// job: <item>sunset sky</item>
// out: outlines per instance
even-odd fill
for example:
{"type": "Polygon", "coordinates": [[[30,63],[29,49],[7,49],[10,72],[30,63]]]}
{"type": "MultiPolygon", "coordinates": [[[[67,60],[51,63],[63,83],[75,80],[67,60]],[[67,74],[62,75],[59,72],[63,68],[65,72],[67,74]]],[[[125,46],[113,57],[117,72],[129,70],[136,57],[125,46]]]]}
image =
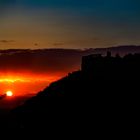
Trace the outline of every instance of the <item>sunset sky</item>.
{"type": "MultiPolygon", "coordinates": [[[[34,93],[35,94],[47,87],[52,82],[66,75],[70,72],[80,69],[81,60],[82,56],[90,54],[92,50],[87,50],[84,48],[101,48],[122,45],[136,45],[140,44],[140,0],[0,0],[0,96],[8,91],[13,91],[14,97],[19,96],[27,96],[34,93]],[[7,50],[5,49],[28,49],[30,50],[7,50]],[[64,48],[62,49],[51,49],[53,48],[64,48]],[[33,49],[44,49],[42,50],[31,50],[33,49]],[[48,49],[50,50],[45,50],[44,48],[48,49]]],[[[1,107],[3,103],[0,102],[1,107]]]]}
{"type": "Polygon", "coordinates": [[[140,44],[140,0],[0,0],[0,49],[17,48],[81,48],[102,47],[127,44],[140,44]]]}
{"type": "Polygon", "coordinates": [[[120,45],[140,45],[140,0],[0,0],[0,96],[8,92],[8,91],[13,92],[13,98],[8,97],[0,101],[0,107],[11,107],[17,105],[23,101],[18,99],[35,95],[40,91],[47,87],[50,83],[59,79],[76,70],[80,70],[82,56],[88,55],[92,53],[98,53],[98,49],[94,52],[93,49],[87,49],[90,48],[102,48],[120,45]],[[6,50],[11,48],[16,50],[6,50]],[[27,50],[20,50],[22,49],[29,49],[27,50]],[[13,102],[9,102],[10,99],[13,102]],[[63,49],[56,49],[61,48],[63,49]]]}

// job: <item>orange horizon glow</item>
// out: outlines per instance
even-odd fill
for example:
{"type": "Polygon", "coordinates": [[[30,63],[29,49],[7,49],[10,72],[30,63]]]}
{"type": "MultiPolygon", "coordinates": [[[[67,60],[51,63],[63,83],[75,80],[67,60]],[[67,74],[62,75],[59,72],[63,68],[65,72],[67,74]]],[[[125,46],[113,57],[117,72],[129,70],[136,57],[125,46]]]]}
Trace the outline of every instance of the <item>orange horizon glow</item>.
{"type": "Polygon", "coordinates": [[[17,96],[27,96],[31,94],[36,94],[40,91],[47,87],[51,82],[58,80],[61,76],[62,75],[57,75],[39,74],[35,73],[19,72],[21,73],[13,72],[4,73],[6,72],[0,72],[0,94],[6,93],[7,96],[7,91],[10,91],[9,94],[10,95],[12,91],[12,96],[14,92],[14,97],[17,96]]]}
{"type": "Polygon", "coordinates": [[[45,81],[49,81],[47,82],[51,81],[50,82],[57,79],[59,76],[55,75],[55,76],[44,74],[40,74],[26,73],[19,73],[21,74],[17,73],[10,73],[6,74],[4,73],[0,73],[0,83],[3,82],[11,83],[18,82],[32,82],[45,81]]]}

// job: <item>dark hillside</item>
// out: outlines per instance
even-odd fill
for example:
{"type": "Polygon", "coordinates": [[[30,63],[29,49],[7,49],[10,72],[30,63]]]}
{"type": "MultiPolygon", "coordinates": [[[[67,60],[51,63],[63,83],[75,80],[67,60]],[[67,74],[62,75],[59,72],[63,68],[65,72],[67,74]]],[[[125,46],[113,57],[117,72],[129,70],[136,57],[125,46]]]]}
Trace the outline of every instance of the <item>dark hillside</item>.
{"type": "Polygon", "coordinates": [[[13,118],[11,126],[25,130],[29,128],[33,129],[36,128],[36,129],[45,127],[46,130],[53,132],[57,132],[64,131],[69,132],[70,127],[72,130],[71,132],[76,132],[78,128],[82,132],[87,130],[91,130],[90,127],[96,127],[98,130],[98,127],[106,125],[110,127],[117,126],[121,124],[128,125],[127,123],[132,115],[137,115],[139,90],[140,72],[139,74],[140,62],[140,54],[128,55],[121,57],[117,56],[113,58],[109,52],[108,55],[104,57],[100,55],[92,55],[83,57],[82,64],[82,70],[71,73],[67,76],[51,84],[49,87],[42,91],[35,97],[27,101],[24,105],[19,107],[12,112],[12,118],[13,118]],[[59,130],[61,125],[62,129],[59,130]]]}

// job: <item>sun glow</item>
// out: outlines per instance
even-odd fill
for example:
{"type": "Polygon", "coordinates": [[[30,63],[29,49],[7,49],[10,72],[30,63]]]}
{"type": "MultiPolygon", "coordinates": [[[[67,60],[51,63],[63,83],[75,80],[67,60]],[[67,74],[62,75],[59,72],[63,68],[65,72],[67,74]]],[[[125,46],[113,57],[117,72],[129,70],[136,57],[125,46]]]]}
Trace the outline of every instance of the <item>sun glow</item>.
{"type": "Polygon", "coordinates": [[[12,91],[8,91],[7,90],[6,95],[9,97],[13,96],[13,92],[12,91]]]}
{"type": "Polygon", "coordinates": [[[58,79],[59,76],[46,75],[32,74],[28,74],[24,73],[20,74],[12,73],[10,75],[10,73],[6,75],[7,74],[1,74],[0,72],[0,83],[14,83],[18,82],[23,83],[27,82],[25,83],[32,82],[44,82],[46,81],[51,82],[57,79],[58,79]]]}
{"type": "MultiPolygon", "coordinates": [[[[22,72],[0,72],[0,94],[3,93],[5,93],[8,97],[8,93],[10,96],[11,94],[11,92],[5,92],[6,90],[11,91],[14,93],[14,97],[21,96],[29,95],[33,94],[33,95],[37,93],[45,88],[52,82],[60,78],[60,76],[59,75],[45,74],[32,73],[22,72]]],[[[12,93],[12,97],[13,95],[12,93]]]]}
{"type": "Polygon", "coordinates": [[[25,82],[25,80],[17,78],[14,79],[13,77],[13,79],[9,78],[3,78],[5,79],[0,79],[0,82],[2,82],[12,83],[17,82],[25,82]]]}
{"type": "Polygon", "coordinates": [[[25,101],[30,98],[34,96],[39,92],[43,90],[52,82],[59,79],[62,75],[57,74],[41,73],[26,72],[22,71],[17,72],[10,72],[0,71],[0,109],[3,108],[12,108],[12,109],[20,105],[25,101]]]}

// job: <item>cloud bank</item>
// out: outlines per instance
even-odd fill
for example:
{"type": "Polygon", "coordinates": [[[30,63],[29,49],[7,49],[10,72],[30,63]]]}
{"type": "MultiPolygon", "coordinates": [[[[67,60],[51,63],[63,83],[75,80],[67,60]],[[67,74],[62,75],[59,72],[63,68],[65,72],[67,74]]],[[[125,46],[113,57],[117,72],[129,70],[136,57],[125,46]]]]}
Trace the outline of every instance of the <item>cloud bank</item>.
{"type": "Polygon", "coordinates": [[[79,49],[39,49],[35,50],[25,49],[16,49],[4,50],[0,50],[0,72],[18,71],[28,71],[33,73],[37,73],[56,74],[66,74],[75,70],[79,70],[80,68],[82,56],[88,55],[90,54],[97,53],[106,54],[107,51],[111,51],[112,53],[112,55],[116,55],[118,53],[121,55],[123,55],[127,53],[140,53],[140,46],[120,46],[116,47],[107,48],[91,49],[87,49],[83,50],[79,49]]]}

